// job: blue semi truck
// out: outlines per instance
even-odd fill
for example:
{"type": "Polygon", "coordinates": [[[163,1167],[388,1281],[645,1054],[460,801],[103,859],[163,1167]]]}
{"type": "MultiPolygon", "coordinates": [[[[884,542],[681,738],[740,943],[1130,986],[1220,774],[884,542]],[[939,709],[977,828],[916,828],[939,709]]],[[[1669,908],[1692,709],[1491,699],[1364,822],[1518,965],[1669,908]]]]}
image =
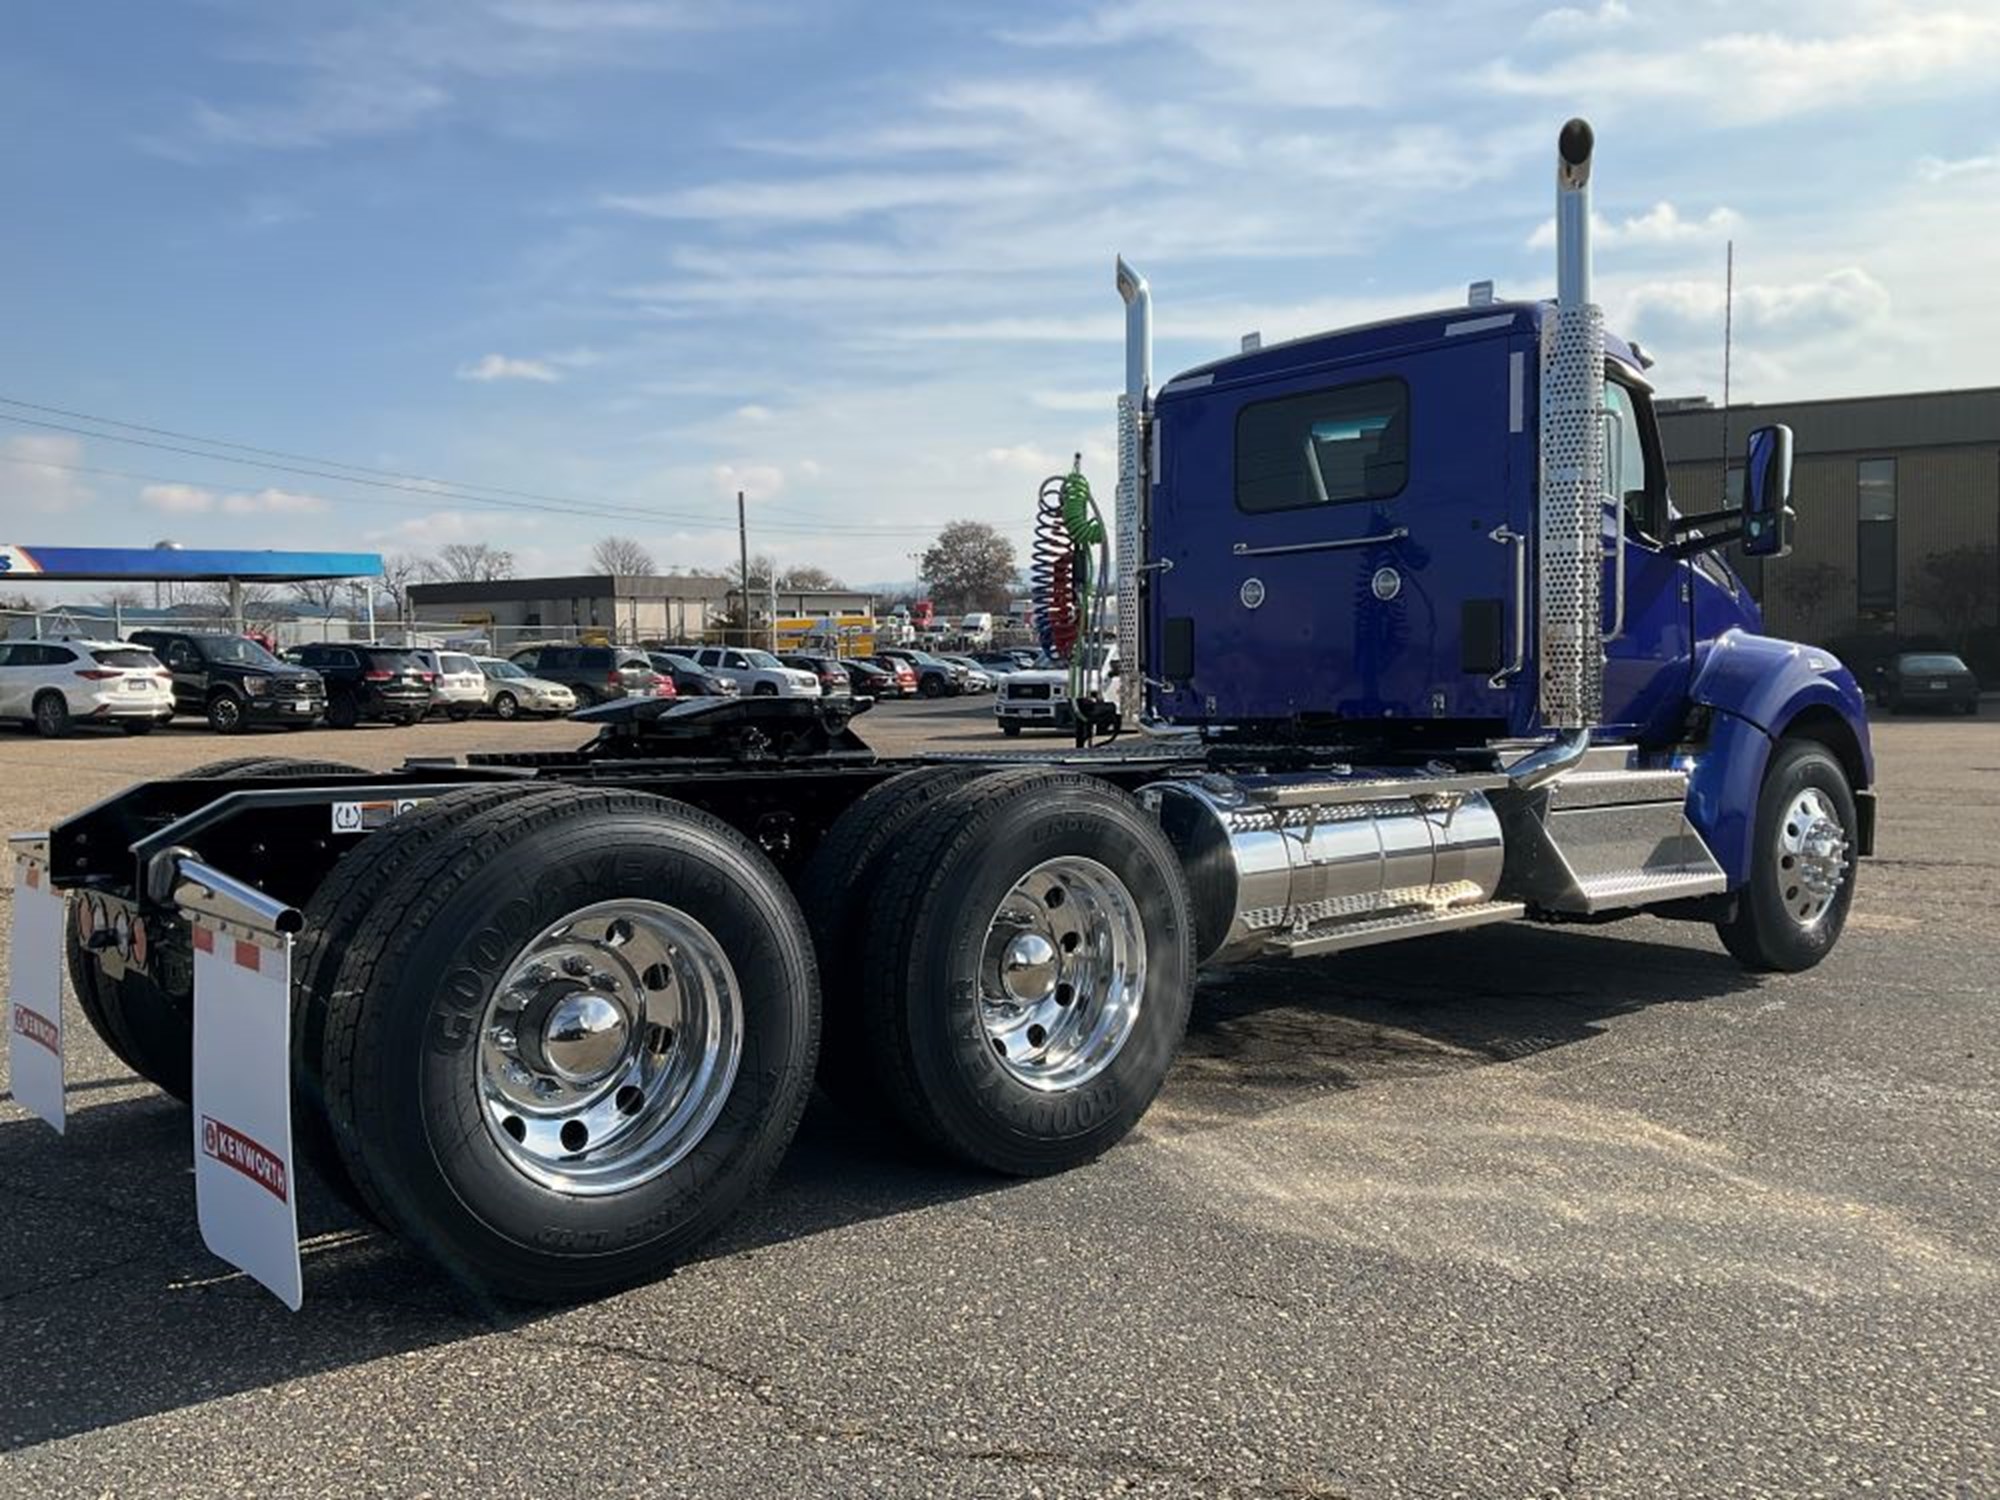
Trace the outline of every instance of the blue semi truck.
{"type": "Polygon", "coordinates": [[[1642,351],[1606,331],[1589,293],[1590,128],[1573,120],[1558,140],[1558,292],[1552,303],[1491,300],[1250,350],[1152,386],[1150,292],[1121,261],[1128,329],[1117,498],[1108,523],[1069,479],[1050,486],[1043,624],[1114,616],[1073,682],[1079,739],[1110,742],[1053,754],[885,759],[867,749],[844,700],[626,701],[580,712],[596,736],[573,752],[475,754],[382,772],[256,757],[134,787],[16,844],[15,1095],[60,1125],[62,987],[115,1054],[193,1108],[198,1208],[210,1244],[297,1305],[296,1166],[472,1284],[514,1298],[578,1299],[657,1274],[718,1227],[777,1164],[815,1082],[931,1150],[1006,1175],[1056,1172],[1111,1148],[1147,1110],[1178,1051],[1198,966],[1250,957],[1325,955],[1512,920],[1595,922],[1641,913],[1706,924],[1753,970],[1805,970],[1838,942],[1874,824],[1869,735],[1856,682],[1825,650],[1770,638],[1723,548],[1775,558],[1789,545],[1789,433],[1750,432],[1741,507],[1685,513],[1669,494],[1642,351]]]}

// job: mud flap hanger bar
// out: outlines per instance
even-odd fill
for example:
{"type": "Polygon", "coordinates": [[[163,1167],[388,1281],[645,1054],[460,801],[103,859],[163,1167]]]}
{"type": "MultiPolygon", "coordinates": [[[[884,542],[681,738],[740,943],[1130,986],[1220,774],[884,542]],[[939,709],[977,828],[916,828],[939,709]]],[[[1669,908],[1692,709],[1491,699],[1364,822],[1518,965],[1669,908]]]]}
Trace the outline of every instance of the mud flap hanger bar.
{"type": "Polygon", "coordinates": [[[303,930],[304,920],[300,910],[197,859],[190,850],[176,849],[156,857],[149,871],[164,871],[163,879],[169,887],[173,904],[196,919],[203,919],[231,935],[250,940],[261,938],[290,938],[303,930]]]}

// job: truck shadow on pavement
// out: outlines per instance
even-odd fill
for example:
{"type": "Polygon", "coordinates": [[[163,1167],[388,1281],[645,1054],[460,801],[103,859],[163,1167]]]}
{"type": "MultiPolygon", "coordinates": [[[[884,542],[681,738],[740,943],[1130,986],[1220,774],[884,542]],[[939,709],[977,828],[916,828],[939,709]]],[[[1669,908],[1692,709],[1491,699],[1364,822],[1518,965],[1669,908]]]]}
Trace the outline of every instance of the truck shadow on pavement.
{"type": "MultiPolygon", "coordinates": [[[[101,1101],[94,1094],[133,1085],[118,1077],[75,1089],[68,1135],[58,1142],[39,1122],[17,1118],[0,1126],[0,1365],[10,1372],[11,1397],[0,1409],[0,1453],[370,1361],[529,1330],[558,1311],[482,1303],[447,1281],[420,1256],[351,1217],[317,1181],[301,1196],[307,1303],[297,1316],[205,1251],[195,1225],[187,1112],[153,1092],[101,1101]]],[[[1332,1091],[1510,1061],[1597,1035],[1613,1017],[1661,1002],[1700,1002],[1756,986],[1726,957],[1691,947],[1582,933],[1506,928],[1349,955],[1335,964],[1245,964],[1202,981],[1185,1052],[1145,1129],[1172,1132],[1216,1128],[1332,1091]]],[[[698,1259],[729,1258],[840,1227],[1006,1190],[1008,1182],[909,1157],[880,1133],[817,1098],[774,1185],[698,1259]]]]}

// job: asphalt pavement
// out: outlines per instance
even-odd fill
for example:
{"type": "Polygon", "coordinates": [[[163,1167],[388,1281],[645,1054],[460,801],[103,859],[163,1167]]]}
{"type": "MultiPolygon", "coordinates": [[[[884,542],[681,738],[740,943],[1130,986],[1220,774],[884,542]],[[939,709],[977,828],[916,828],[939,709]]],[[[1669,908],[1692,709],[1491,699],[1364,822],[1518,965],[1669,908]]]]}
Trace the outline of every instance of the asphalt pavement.
{"type": "MultiPolygon", "coordinates": [[[[61,1140],[0,1098],[0,1495],[1103,1496],[2000,1496],[2000,1049],[1992,1041],[2000,947],[2000,724],[1896,719],[1878,727],[1882,831],[1843,944],[1818,971],[1777,979],[1742,974],[1706,929],[1642,918],[1598,928],[1506,926],[1315,962],[1250,964],[1203,979],[1184,1057],[1140,1130],[1097,1164],[1057,1179],[1017,1184],[922,1163],[817,1101],[776,1184],[704,1257],[653,1286],[559,1312],[478,1305],[307,1186],[306,1308],[296,1316],[207,1254],[194,1227],[187,1114],[136,1082],[74,1021],[70,1134],[61,1140]]],[[[36,827],[130,780],[240,753],[331,755],[369,765],[485,743],[568,744],[574,726],[468,725],[220,739],[179,729],[141,740],[0,738],[0,822],[36,827]]],[[[860,726],[886,749],[996,747],[986,701],[885,706],[860,726]]]]}

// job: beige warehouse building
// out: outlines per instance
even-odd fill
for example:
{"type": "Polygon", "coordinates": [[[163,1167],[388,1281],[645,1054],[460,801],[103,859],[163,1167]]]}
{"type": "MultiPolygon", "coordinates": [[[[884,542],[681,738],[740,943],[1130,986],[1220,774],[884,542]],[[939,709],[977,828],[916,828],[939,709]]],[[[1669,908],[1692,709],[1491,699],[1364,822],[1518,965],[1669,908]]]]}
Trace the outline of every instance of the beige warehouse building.
{"type": "Polygon", "coordinates": [[[498,646],[538,636],[573,639],[601,636],[624,643],[640,640],[697,641],[724,609],[730,585],[725,579],[694,575],[638,576],[588,575],[412,585],[409,591],[412,612],[418,625],[434,629],[453,626],[488,633],[498,646]]]}
{"type": "Polygon", "coordinates": [[[1763,603],[1768,628],[1776,635],[1825,642],[1861,635],[1936,636],[1961,649],[1982,631],[2000,630],[2000,387],[1718,408],[1701,399],[1658,403],[1663,444],[1676,506],[1685,514],[1715,509],[1740,498],[1743,442],[1751,428],[1771,423],[1789,424],[1795,435],[1794,506],[1799,517],[1791,556],[1762,566],[1733,559],[1763,603]]]}

